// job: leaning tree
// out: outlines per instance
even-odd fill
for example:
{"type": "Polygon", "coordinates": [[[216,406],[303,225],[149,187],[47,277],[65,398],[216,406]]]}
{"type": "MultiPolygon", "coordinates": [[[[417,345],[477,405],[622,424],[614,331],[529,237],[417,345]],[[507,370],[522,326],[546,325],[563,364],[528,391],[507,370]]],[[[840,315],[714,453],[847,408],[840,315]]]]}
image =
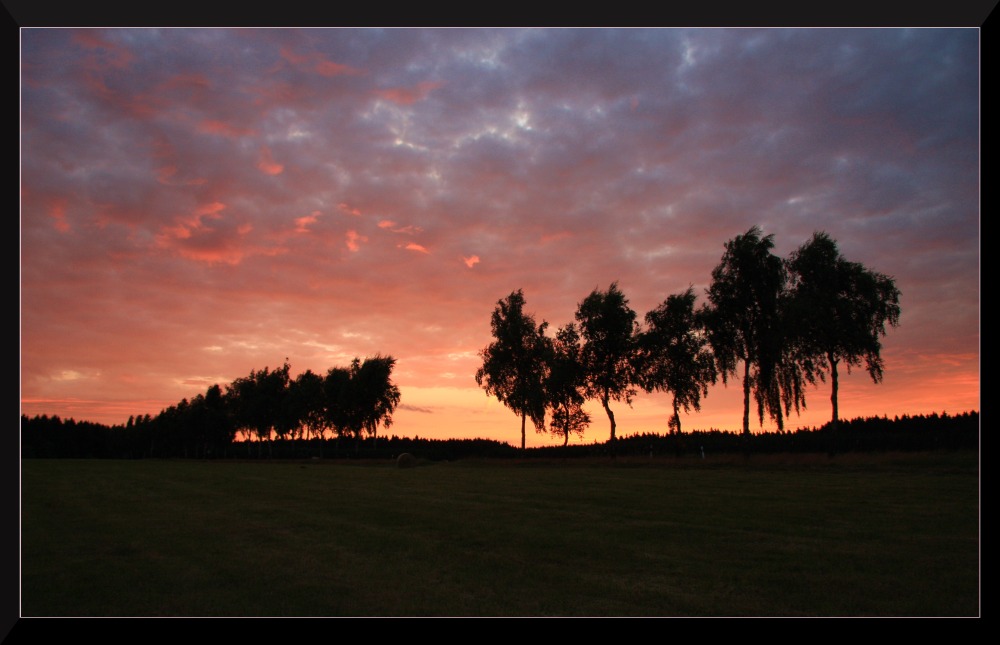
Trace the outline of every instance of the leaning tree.
{"type": "Polygon", "coordinates": [[[636,380],[634,365],[638,326],[635,313],[628,305],[628,301],[616,281],[605,291],[595,290],[578,305],[576,316],[583,342],[581,357],[584,371],[587,397],[599,399],[610,421],[610,449],[613,458],[616,451],[616,421],[610,406],[610,400],[623,401],[630,405],[636,391],[634,387],[636,380]]]}

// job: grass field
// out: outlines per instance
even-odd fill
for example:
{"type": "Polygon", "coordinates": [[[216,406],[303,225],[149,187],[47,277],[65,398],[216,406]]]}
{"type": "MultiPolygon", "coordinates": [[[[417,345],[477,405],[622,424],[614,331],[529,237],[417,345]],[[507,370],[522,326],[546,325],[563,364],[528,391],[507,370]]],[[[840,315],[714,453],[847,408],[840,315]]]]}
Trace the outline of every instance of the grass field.
{"type": "Polygon", "coordinates": [[[977,452],[810,457],[806,456],[586,462],[459,461],[399,470],[391,463],[56,460],[22,460],[21,616],[978,616],[980,612],[979,474],[977,452]]]}

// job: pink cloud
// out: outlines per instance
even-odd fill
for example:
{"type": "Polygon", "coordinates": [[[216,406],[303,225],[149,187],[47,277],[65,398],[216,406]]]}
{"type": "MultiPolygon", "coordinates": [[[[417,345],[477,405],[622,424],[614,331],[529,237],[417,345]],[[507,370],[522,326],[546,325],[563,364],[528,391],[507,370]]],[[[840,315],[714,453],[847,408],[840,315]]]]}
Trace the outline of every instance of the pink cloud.
{"type": "Polygon", "coordinates": [[[75,31],[72,38],[75,43],[88,50],[102,50],[106,56],[106,60],[102,61],[113,67],[121,69],[129,67],[135,58],[134,54],[127,48],[112,42],[103,38],[101,30],[85,29],[75,31]]]}
{"type": "Polygon", "coordinates": [[[359,216],[363,214],[359,209],[351,207],[346,203],[338,203],[338,208],[340,211],[353,216],[359,216]]]}
{"type": "Polygon", "coordinates": [[[277,175],[282,173],[284,168],[282,164],[274,162],[270,150],[267,146],[262,146],[260,153],[260,160],[258,164],[259,169],[266,174],[271,175],[277,175]]]}
{"type": "Polygon", "coordinates": [[[472,267],[480,262],[480,259],[478,255],[473,255],[468,257],[462,257],[463,261],[468,268],[472,268],[472,267]]]}
{"type": "Polygon", "coordinates": [[[404,248],[408,250],[416,251],[421,253],[428,254],[430,253],[428,249],[421,245],[416,243],[411,242],[405,245],[399,245],[399,248],[404,248]]]}
{"type": "Polygon", "coordinates": [[[391,88],[375,91],[376,95],[384,99],[403,105],[410,105],[425,98],[430,92],[442,86],[445,83],[438,81],[426,81],[420,83],[413,87],[405,88],[391,88]]]}
{"type": "Polygon", "coordinates": [[[350,75],[354,76],[364,74],[363,70],[358,69],[348,65],[334,62],[328,60],[319,53],[314,53],[306,55],[301,55],[297,54],[286,47],[282,47],[279,54],[290,63],[298,67],[311,70],[325,77],[329,77],[345,75],[350,75]]]}
{"type": "Polygon", "coordinates": [[[70,225],[66,218],[66,200],[60,199],[54,202],[49,211],[49,215],[54,221],[53,226],[60,232],[65,233],[70,230],[70,225]]]}
{"type": "Polygon", "coordinates": [[[250,136],[254,134],[253,129],[240,128],[218,120],[204,120],[198,125],[198,130],[205,133],[218,135],[236,138],[246,136],[250,136]]]}

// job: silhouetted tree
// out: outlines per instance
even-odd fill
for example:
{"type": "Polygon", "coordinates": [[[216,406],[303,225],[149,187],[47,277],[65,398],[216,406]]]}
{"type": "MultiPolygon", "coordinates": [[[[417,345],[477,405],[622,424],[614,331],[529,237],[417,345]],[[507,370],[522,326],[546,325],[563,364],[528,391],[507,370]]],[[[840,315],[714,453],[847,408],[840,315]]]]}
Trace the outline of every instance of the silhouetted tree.
{"type": "Polygon", "coordinates": [[[793,252],[788,264],[792,285],[791,309],[800,362],[809,378],[825,380],[825,373],[829,370],[831,381],[832,424],[835,429],[838,422],[838,365],[844,363],[849,373],[852,366],[864,364],[874,383],[882,382],[884,364],[881,355],[881,337],[886,336],[886,325],[898,326],[900,311],[900,293],[891,277],[869,270],[861,264],[848,261],[841,255],[836,242],[824,232],[816,232],[809,241],[793,252]]]}
{"type": "Polygon", "coordinates": [[[761,426],[766,411],[776,422],[779,429],[783,429],[782,403],[787,415],[793,403],[796,408],[804,401],[804,387],[798,365],[790,359],[782,315],[782,302],[786,290],[787,276],[783,261],[773,254],[773,235],[762,236],[759,227],[755,226],[725,243],[725,250],[720,263],[712,272],[712,283],[707,292],[709,303],[702,312],[718,370],[725,384],[729,375],[735,375],[738,363],[743,363],[743,436],[749,437],[750,394],[754,394],[761,426]]]}
{"type": "Polygon", "coordinates": [[[672,394],[673,415],[668,423],[673,433],[681,432],[680,409],[700,411],[701,396],[707,396],[709,385],[716,382],[715,364],[701,318],[694,309],[696,295],[690,286],[684,293],[671,295],[655,309],[646,314],[645,319],[647,327],[639,336],[639,348],[640,383],[645,391],[650,392],[656,390],[672,394]]]}
{"type": "Polygon", "coordinates": [[[392,427],[392,415],[400,400],[400,391],[390,378],[396,361],[393,357],[377,354],[373,357],[367,357],[352,375],[352,380],[355,402],[358,407],[361,427],[372,437],[374,449],[377,438],[377,426],[382,425],[386,428],[392,427]]]}
{"type": "Polygon", "coordinates": [[[591,420],[589,414],[581,408],[586,399],[584,395],[586,384],[579,333],[574,323],[570,323],[558,330],[556,337],[551,343],[547,359],[548,371],[545,382],[546,401],[551,410],[550,430],[553,435],[564,437],[564,446],[568,445],[569,435],[574,434],[582,436],[585,429],[591,420]]]}
{"type": "Polygon", "coordinates": [[[616,420],[609,404],[611,400],[624,401],[629,405],[636,392],[633,386],[637,381],[634,366],[637,330],[636,314],[628,305],[628,301],[615,281],[606,292],[595,290],[578,305],[576,316],[583,342],[581,357],[584,368],[587,397],[600,399],[610,421],[610,453],[615,457],[616,420]]]}
{"type": "Polygon", "coordinates": [[[533,316],[524,312],[524,293],[519,289],[498,302],[491,319],[492,336],[496,340],[479,352],[484,362],[475,375],[476,383],[485,389],[486,393],[493,396],[521,418],[521,448],[525,450],[525,427],[527,417],[531,419],[537,429],[544,429],[545,401],[544,391],[546,342],[544,332],[548,325],[544,321],[537,327],[533,316]]]}

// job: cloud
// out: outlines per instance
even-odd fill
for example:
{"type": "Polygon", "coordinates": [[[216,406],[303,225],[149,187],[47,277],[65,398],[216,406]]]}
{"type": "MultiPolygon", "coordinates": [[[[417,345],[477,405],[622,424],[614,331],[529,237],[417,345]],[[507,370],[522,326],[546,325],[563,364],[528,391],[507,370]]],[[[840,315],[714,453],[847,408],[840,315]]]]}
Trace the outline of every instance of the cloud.
{"type": "Polygon", "coordinates": [[[299,217],[295,219],[296,225],[295,231],[301,233],[308,232],[309,230],[308,226],[316,222],[321,213],[318,211],[313,211],[310,215],[299,217]]]}
{"type": "Polygon", "coordinates": [[[445,83],[438,81],[425,81],[410,87],[403,87],[389,88],[375,91],[375,94],[381,98],[402,105],[411,105],[425,98],[430,92],[443,86],[445,83]]]}
{"type": "Polygon", "coordinates": [[[471,268],[480,262],[480,259],[478,255],[472,255],[467,257],[463,257],[462,259],[465,265],[469,268],[471,268]]]}
{"type": "Polygon", "coordinates": [[[350,251],[356,252],[360,249],[360,244],[368,241],[367,237],[359,234],[356,230],[348,230],[345,236],[345,242],[350,251]]]}

